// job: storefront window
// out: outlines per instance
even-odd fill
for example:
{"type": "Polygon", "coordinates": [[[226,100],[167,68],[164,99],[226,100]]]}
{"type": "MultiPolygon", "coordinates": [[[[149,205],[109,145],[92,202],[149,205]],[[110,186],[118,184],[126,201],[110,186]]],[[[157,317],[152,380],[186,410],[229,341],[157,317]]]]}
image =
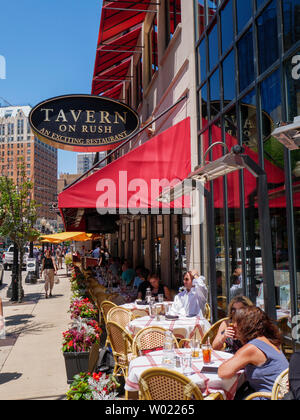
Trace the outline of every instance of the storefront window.
{"type": "Polygon", "coordinates": [[[237,0],[236,4],[237,10],[237,20],[238,32],[239,32],[243,29],[250,19],[252,15],[252,0],[237,0]]]}
{"type": "Polygon", "coordinates": [[[286,64],[287,93],[288,97],[288,107],[289,121],[293,121],[294,117],[299,116],[300,114],[300,51],[294,55],[286,64]]]}
{"type": "Polygon", "coordinates": [[[253,82],[255,77],[254,66],[253,38],[253,32],[252,27],[242,38],[238,43],[238,49],[239,71],[239,81],[240,93],[253,82]]]}
{"type": "Polygon", "coordinates": [[[202,88],[200,92],[200,97],[199,97],[201,113],[201,129],[205,128],[208,124],[208,118],[207,99],[207,85],[205,84],[202,88]]]}
{"type": "MultiPolygon", "coordinates": [[[[245,208],[245,214],[246,246],[243,263],[245,263],[246,276],[247,282],[246,287],[247,293],[251,300],[255,303],[259,294],[263,278],[263,274],[262,257],[260,241],[260,227],[257,202],[258,198],[258,194],[256,178],[248,171],[244,171],[243,177],[245,208]]],[[[240,107],[242,119],[242,137],[245,153],[251,157],[255,162],[259,164],[259,155],[258,138],[257,121],[256,98],[256,91],[254,90],[242,99],[240,107]]],[[[241,257],[242,260],[242,252],[241,257]]]]}
{"type": "Polygon", "coordinates": [[[207,0],[208,14],[208,21],[211,21],[214,17],[215,16],[219,1],[220,0],[207,0]]]}
{"type": "Polygon", "coordinates": [[[205,26],[205,0],[198,0],[198,38],[200,38],[202,33],[204,32],[205,26]]]}
{"type": "Polygon", "coordinates": [[[223,62],[223,81],[224,101],[224,106],[235,98],[235,60],[234,51],[232,51],[225,59],[223,62]]]}
{"type": "Polygon", "coordinates": [[[277,2],[274,0],[272,2],[257,20],[258,34],[259,58],[259,62],[260,72],[262,73],[266,70],[277,60],[279,56],[278,43],[278,39],[277,32],[278,34],[277,23],[277,2]]]}
{"type": "Polygon", "coordinates": [[[221,12],[221,24],[222,46],[222,53],[224,53],[232,43],[233,39],[233,13],[232,0],[229,0],[221,12]]]}
{"type": "Polygon", "coordinates": [[[264,4],[265,4],[267,0],[256,0],[256,5],[258,11],[264,4]]]}
{"type": "Polygon", "coordinates": [[[200,73],[199,76],[200,82],[206,79],[207,72],[206,71],[206,56],[207,58],[206,49],[206,40],[204,39],[201,43],[199,47],[199,60],[200,64],[199,69],[200,73]]]}
{"type": "MultiPolygon", "coordinates": [[[[210,79],[210,99],[211,103],[216,102],[220,103],[220,79],[219,70],[216,70],[213,74],[210,79]]],[[[212,112],[211,114],[213,115],[214,113],[212,112]]]]}
{"type": "Polygon", "coordinates": [[[214,67],[215,67],[218,62],[218,54],[219,50],[218,45],[218,34],[217,25],[215,24],[208,37],[209,43],[209,60],[210,64],[209,67],[211,71],[214,67]]]}
{"type": "Polygon", "coordinates": [[[300,0],[285,0],[281,3],[283,3],[283,10],[284,32],[284,44],[285,50],[290,49],[294,44],[300,40],[300,0]]]}

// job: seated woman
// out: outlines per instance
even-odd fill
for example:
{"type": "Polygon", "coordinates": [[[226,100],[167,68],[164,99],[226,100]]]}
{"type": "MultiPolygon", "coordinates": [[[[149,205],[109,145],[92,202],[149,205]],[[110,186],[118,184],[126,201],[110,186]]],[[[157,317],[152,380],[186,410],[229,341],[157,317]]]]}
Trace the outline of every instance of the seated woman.
{"type": "Polygon", "coordinates": [[[236,336],[236,332],[233,326],[236,313],[240,310],[254,305],[247,297],[242,296],[238,296],[231,301],[228,307],[228,320],[223,322],[220,326],[218,333],[212,345],[214,350],[220,351],[224,350],[229,353],[235,354],[242,346],[242,343],[238,340],[236,336]]]}
{"type": "Polygon", "coordinates": [[[175,296],[174,302],[170,311],[172,315],[189,316],[200,316],[202,319],[205,312],[205,306],[207,302],[208,294],[207,288],[204,277],[199,277],[198,273],[193,271],[191,272],[187,272],[184,276],[184,290],[175,296]]]}
{"type": "Polygon", "coordinates": [[[243,396],[244,398],[248,395],[254,392],[271,392],[275,381],[280,374],[289,367],[288,361],[280,349],[281,341],[281,336],[278,328],[260,308],[253,306],[241,310],[236,313],[235,320],[235,327],[237,331],[237,338],[242,342],[243,347],[237,351],[233,358],[223,363],[219,368],[218,373],[220,378],[225,379],[230,379],[236,375],[240,370],[244,369],[246,378],[249,386],[243,396]]]}
{"type": "Polygon", "coordinates": [[[169,301],[171,301],[171,295],[170,291],[167,286],[164,286],[160,281],[159,275],[153,274],[149,276],[149,280],[151,292],[153,297],[157,298],[159,294],[164,296],[164,300],[169,301]]]}

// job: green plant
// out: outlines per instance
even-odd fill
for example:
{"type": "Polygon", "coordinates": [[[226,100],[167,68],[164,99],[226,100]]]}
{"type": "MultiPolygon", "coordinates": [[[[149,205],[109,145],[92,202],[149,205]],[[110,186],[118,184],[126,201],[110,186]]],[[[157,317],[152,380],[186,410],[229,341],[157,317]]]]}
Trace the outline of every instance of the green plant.
{"type": "Polygon", "coordinates": [[[75,376],[73,381],[67,394],[67,400],[110,400],[115,399],[116,395],[117,395],[116,390],[120,385],[112,375],[108,375],[101,373],[81,373],[75,376]]]}

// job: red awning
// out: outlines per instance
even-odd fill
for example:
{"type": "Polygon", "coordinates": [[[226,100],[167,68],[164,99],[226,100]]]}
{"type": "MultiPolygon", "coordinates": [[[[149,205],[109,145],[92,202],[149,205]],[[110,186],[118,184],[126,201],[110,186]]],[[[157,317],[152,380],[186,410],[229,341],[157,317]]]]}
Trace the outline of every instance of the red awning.
{"type": "Polygon", "coordinates": [[[123,36],[121,36],[114,40],[101,45],[97,51],[95,66],[94,77],[116,64],[132,56],[132,55],[135,50],[141,31],[141,27],[136,28],[123,36]]]}
{"type": "Polygon", "coordinates": [[[102,73],[96,78],[94,78],[94,90],[101,92],[104,96],[106,91],[111,89],[122,81],[125,80],[128,73],[129,67],[131,63],[131,59],[129,59],[116,66],[113,67],[106,71],[102,73]]]}
{"type": "Polygon", "coordinates": [[[102,43],[117,36],[124,35],[124,32],[140,24],[144,21],[148,8],[151,3],[151,0],[130,0],[128,1],[124,0],[106,1],[104,0],[102,10],[100,29],[98,41],[98,46],[102,43]]]}
{"type": "Polygon", "coordinates": [[[129,208],[129,214],[150,213],[151,208],[158,210],[165,208],[177,209],[189,205],[188,199],[184,198],[177,200],[169,205],[161,204],[157,200],[163,189],[169,185],[173,186],[187,177],[191,171],[190,119],[190,117],[181,122],[128,153],[87,178],[70,187],[59,195],[58,204],[64,220],[66,230],[74,230],[83,229],[88,232],[86,219],[90,213],[99,218],[99,212],[103,214],[109,210],[111,214],[126,214],[129,208]]]}
{"type": "MultiPolygon", "coordinates": [[[[123,87],[123,84],[121,83],[111,89],[107,90],[103,96],[113,99],[119,99],[122,91],[123,87]]],[[[120,99],[121,101],[123,98],[120,99]]],[[[116,147],[116,145],[113,146],[116,147]]]]}

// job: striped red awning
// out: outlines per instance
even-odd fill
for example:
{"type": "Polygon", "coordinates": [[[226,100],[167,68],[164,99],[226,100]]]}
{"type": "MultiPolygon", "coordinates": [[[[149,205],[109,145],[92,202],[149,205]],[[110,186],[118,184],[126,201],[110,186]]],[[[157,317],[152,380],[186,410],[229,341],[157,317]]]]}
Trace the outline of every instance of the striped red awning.
{"type": "Polygon", "coordinates": [[[122,63],[113,67],[106,71],[102,73],[94,79],[95,90],[100,92],[106,96],[105,92],[112,89],[114,87],[119,84],[126,79],[131,62],[130,58],[122,63]]]}

